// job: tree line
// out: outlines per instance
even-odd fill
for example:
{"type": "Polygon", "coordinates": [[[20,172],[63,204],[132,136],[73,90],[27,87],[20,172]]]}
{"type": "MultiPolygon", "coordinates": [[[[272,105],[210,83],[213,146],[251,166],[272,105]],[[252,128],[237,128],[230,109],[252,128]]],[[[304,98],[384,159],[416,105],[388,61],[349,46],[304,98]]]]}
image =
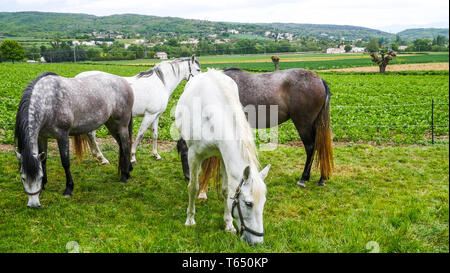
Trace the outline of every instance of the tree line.
{"type": "MultiPolygon", "coordinates": [[[[125,43],[112,39],[108,39],[112,44],[107,44],[105,40],[99,41],[95,46],[75,45],[70,41],[56,39],[45,45],[38,46],[34,45],[26,47],[13,40],[0,41],[0,61],[20,61],[26,59],[39,61],[42,57],[48,62],[65,62],[115,60],[128,60],[148,58],[154,58],[155,52],[166,52],[170,58],[186,57],[194,54],[198,56],[213,55],[242,54],[255,54],[289,52],[323,51],[327,48],[343,45],[347,53],[352,48],[350,43],[338,42],[327,39],[318,39],[310,37],[303,37],[293,41],[266,39],[232,39],[226,42],[218,42],[212,39],[199,39],[197,44],[182,43],[181,39],[170,38],[162,44],[132,44],[125,47],[125,43]]],[[[407,51],[448,51],[448,39],[441,34],[432,40],[426,39],[418,39],[411,42],[403,41],[398,35],[394,42],[390,43],[385,38],[371,38],[368,42],[360,41],[354,42],[354,46],[366,47],[366,52],[378,52],[382,50],[390,50],[397,51],[401,45],[408,45],[407,51]]]]}

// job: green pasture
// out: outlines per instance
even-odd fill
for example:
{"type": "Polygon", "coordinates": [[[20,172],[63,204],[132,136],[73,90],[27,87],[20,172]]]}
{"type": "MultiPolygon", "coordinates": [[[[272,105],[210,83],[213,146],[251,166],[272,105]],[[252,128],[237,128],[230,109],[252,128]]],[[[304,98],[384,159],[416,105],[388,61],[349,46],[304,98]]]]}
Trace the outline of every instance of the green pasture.
{"type": "MultiPolygon", "coordinates": [[[[449,110],[449,72],[355,73],[319,73],[329,84],[332,93],[331,112],[336,169],[326,187],[319,187],[315,183],[320,177],[316,169],[305,189],[295,186],[304,167],[305,153],[298,143],[299,137],[292,123],[286,122],[278,127],[278,143],[287,143],[271,151],[259,151],[260,165],[273,164],[266,181],[268,190],[264,216],[265,244],[251,247],[234,235],[224,232],[223,201],[215,191],[208,192],[209,200],[205,203],[197,202],[196,227],[184,227],[188,202],[187,184],[184,180],[178,155],[169,131],[174,119],[170,114],[184,88],[184,82],[176,89],[160,122],[159,139],[165,141],[160,150],[163,160],[157,161],[152,158],[149,131],[137,154],[137,163],[127,184],[120,184],[117,172],[118,148],[113,141],[106,141],[100,147],[112,164],[107,166],[101,165],[88,156],[80,164],[73,160],[71,166],[75,187],[73,198],[64,198],[65,175],[54,142],[50,145],[48,157],[48,185],[41,197],[41,209],[26,208],[27,198],[21,185],[17,161],[12,150],[13,136],[15,117],[22,90],[42,72],[52,71],[69,78],[83,71],[99,70],[123,76],[132,76],[148,67],[111,64],[48,64],[0,63],[0,70],[0,176],[0,252],[66,252],[72,250],[75,241],[81,252],[369,252],[368,243],[379,245],[379,252],[449,252],[449,159],[448,136],[449,110]],[[435,102],[434,115],[435,129],[436,145],[430,145],[431,99],[435,102]]],[[[448,54],[401,57],[423,57],[414,61],[448,61],[448,54]]],[[[100,128],[97,136],[111,140],[104,128],[100,128]]],[[[259,131],[255,140],[259,144],[267,141],[259,131]]],[[[138,130],[140,119],[134,121],[134,133],[138,130]]],[[[316,61],[325,64],[334,61],[316,61]]],[[[353,60],[341,66],[352,64],[353,60]]]]}
{"type": "Polygon", "coordinates": [[[448,145],[396,147],[374,147],[367,145],[353,145],[334,148],[336,168],[334,175],[324,188],[316,185],[319,175],[317,171],[313,171],[311,180],[303,190],[295,185],[300,177],[305,159],[304,149],[295,147],[279,147],[273,151],[258,152],[262,166],[271,163],[272,167],[266,180],[268,192],[264,213],[265,244],[250,247],[235,235],[224,231],[223,212],[223,201],[216,192],[210,191],[207,203],[196,202],[196,227],[184,227],[188,202],[187,183],[184,179],[176,149],[172,144],[170,151],[161,153],[163,159],[157,162],[151,155],[151,145],[143,145],[137,154],[138,161],[127,184],[118,183],[117,164],[117,145],[105,144],[101,147],[112,164],[108,166],[100,165],[89,157],[81,163],[72,162],[71,166],[75,189],[71,198],[62,197],[65,184],[65,177],[56,148],[50,148],[48,159],[48,171],[49,183],[40,198],[42,207],[37,209],[26,208],[27,198],[23,191],[13,151],[0,152],[0,252],[71,252],[75,241],[83,252],[369,252],[368,242],[376,242],[380,252],[449,252],[449,152],[448,145]]]}

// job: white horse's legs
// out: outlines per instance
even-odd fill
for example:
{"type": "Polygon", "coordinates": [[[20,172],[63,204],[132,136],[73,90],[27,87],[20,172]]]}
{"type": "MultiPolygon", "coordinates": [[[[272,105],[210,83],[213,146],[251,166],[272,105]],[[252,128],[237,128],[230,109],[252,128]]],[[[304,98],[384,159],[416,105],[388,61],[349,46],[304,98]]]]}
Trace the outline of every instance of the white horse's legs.
{"type": "Polygon", "coordinates": [[[88,133],[87,134],[88,138],[88,142],[92,154],[95,159],[101,162],[101,164],[110,164],[110,163],[103,155],[96,141],[95,134],[96,136],[96,132],[95,130],[88,133]]]}
{"type": "Polygon", "coordinates": [[[193,153],[192,150],[189,150],[188,159],[189,157],[190,173],[190,181],[188,185],[189,203],[187,210],[187,218],[185,224],[185,225],[189,226],[191,225],[195,225],[196,223],[194,219],[195,213],[195,200],[199,190],[198,177],[200,170],[200,164],[193,153]]]}
{"type": "Polygon", "coordinates": [[[136,158],[135,156],[137,148],[145,133],[148,128],[153,122],[154,118],[155,120],[156,115],[147,114],[146,112],[143,119],[138,133],[134,142],[132,146],[131,153],[131,162],[134,163],[136,162],[136,158]]]}
{"type": "Polygon", "coordinates": [[[158,130],[158,128],[159,116],[157,116],[152,124],[152,131],[153,147],[152,152],[154,156],[155,156],[158,161],[159,159],[160,161],[161,157],[158,153],[157,148],[158,130]]]}
{"type": "Polygon", "coordinates": [[[223,160],[221,163],[222,184],[222,192],[224,200],[224,215],[225,227],[225,231],[233,233],[236,233],[236,229],[233,225],[233,218],[228,204],[229,200],[228,195],[228,178],[225,170],[223,160]]]}

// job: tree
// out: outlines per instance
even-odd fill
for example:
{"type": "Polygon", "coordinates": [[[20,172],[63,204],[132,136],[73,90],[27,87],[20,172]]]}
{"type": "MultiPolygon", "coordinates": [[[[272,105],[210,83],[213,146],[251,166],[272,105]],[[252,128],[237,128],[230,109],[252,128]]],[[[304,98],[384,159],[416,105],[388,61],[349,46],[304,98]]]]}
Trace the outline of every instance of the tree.
{"type": "Polygon", "coordinates": [[[372,53],[374,52],[378,52],[379,48],[379,46],[378,42],[376,38],[371,38],[368,44],[367,45],[366,49],[367,51],[372,53]]]}
{"type": "Polygon", "coordinates": [[[19,61],[23,59],[25,55],[25,52],[22,46],[17,41],[11,40],[5,40],[1,43],[0,48],[0,52],[5,60],[11,60],[14,64],[14,61],[19,61]]]}
{"type": "Polygon", "coordinates": [[[385,73],[385,70],[390,60],[391,61],[396,55],[397,54],[393,51],[392,50],[386,53],[386,51],[382,50],[380,50],[381,60],[379,57],[377,53],[375,52],[373,52],[369,55],[372,57],[372,61],[378,64],[379,66],[379,72],[381,73],[385,73]]]}
{"type": "Polygon", "coordinates": [[[348,44],[347,43],[344,47],[345,52],[350,52],[352,50],[352,46],[348,44]]]}
{"type": "Polygon", "coordinates": [[[397,42],[393,42],[391,45],[391,49],[394,51],[398,51],[398,46],[397,42]]]}
{"type": "Polygon", "coordinates": [[[419,51],[431,51],[432,47],[431,41],[428,39],[418,39],[413,42],[414,44],[414,50],[419,51]]]}
{"type": "Polygon", "coordinates": [[[278,70],[278,67],[280,58],[277,56],[272,56],[271,59],[274,64],[275,68],[275,70],[278,70]]]}

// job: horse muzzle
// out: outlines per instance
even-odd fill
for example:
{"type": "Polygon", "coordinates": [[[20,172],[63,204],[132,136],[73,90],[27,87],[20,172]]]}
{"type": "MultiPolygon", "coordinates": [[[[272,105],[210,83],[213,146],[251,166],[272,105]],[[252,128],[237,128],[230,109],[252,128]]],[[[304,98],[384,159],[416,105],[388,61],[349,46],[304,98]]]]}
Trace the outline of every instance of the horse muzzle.
{"type": "Polygon", "coordinates": [[[27,206],[31,208],[36,208],[41,206],[39,199],[39,194],[35,194],[37,195],[28,195],[28,202],[27,206]]]}

